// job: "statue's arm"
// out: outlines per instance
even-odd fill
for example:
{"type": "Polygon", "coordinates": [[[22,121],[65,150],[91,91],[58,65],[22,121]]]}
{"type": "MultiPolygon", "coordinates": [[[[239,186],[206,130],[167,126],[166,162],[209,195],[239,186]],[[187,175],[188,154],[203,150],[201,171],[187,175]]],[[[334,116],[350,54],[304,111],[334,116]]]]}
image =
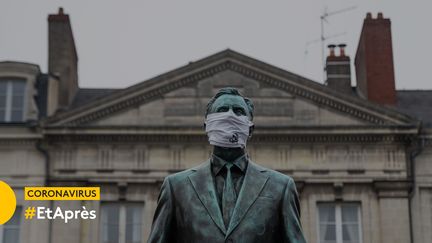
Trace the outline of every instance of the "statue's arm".
{"type": "Polygon", "coordinates": [[[162,185],[158,199],[158,202],[153,221],[151,232],[147,243],[170,243],[175,242],[176,235],[175,231],[174,220],[174,208],[171,185],[168,177],[166,177],[162,185]]]}
{"type": "Polygon", "coordinates": [[[283,223],[284,235],[283,235],[285,243],[306,243],[302,230],[300,219],[300,205],[298,195],[295,184],[293,179],[290,178],[286,186],[283,197],[282,210],[283,223]]]}

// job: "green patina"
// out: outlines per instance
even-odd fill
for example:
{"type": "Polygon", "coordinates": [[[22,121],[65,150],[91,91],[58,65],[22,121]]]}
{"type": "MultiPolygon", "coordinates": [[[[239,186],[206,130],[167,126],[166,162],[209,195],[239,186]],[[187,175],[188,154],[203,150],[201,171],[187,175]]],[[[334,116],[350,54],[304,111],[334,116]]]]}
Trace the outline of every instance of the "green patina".
{"type": "MultiPolygon", "coordinates": [[[[300,222],[300,210],[298,196],[293,179],[288,176],[260,166],[248,159],[246,170],[240,191],[236,197],[236,201],[228,225],[224,222],[222,210],[218,204],[217,193],[214,182],[215,175],[212,171],[211,158],[200,166],[171,175],[165,178],[161,190],[148,243],[190,243],[199,242],[214,243],[225,242],[248,243],[305,243],[300,222]]],[[[207,107],[206,115],[217,112],[225,112],[231,109],[235,115],[247,115],[251,121],[253,117],[253,105],[251,101],[243,97],[234,88],[226,88],[221,90],[210,101],[207,107]]],[[[227,162],[233,163],[246,152],[243,148],[229,148],[214,146],[213,154],[227,162]]],[[[227,191],[224,185],[223,191],[234,193],[232,188],[227,191]]],[[[248,134],[252,135],[253,125],[248,134]]]]}

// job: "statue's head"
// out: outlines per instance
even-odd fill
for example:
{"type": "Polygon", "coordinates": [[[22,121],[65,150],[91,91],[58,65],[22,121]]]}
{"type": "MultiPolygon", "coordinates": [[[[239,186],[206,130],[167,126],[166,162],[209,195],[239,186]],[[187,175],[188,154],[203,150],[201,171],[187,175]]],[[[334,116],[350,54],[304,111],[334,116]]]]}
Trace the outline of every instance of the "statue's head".
{"type": "Polygon", "coordinates": [[[246,116],[252,121],[253,119],[254,106],[251,100],[243,96],[236,88],[227,87],[219,90],[212,99],[208,102],[205,117],[209,114],[213,113],[229,111],[230,108],[233,112],[233,113],[239,116],[241,115],[246,116]]]}
{"type": "Polygon", "coordinates": [[[242,95],[236,88],[221,88],[214,97],[208,103],[205,116],[206,120],[205,125],[206,131],[209,137],[210,144],[216,145],[222,147],[227,147],[231,148],[238,147],[244,148],[246,144],[246,140],[251,137],[254,126],[252,122],[253,118],[254,105],[251,100],[242,95]]]}

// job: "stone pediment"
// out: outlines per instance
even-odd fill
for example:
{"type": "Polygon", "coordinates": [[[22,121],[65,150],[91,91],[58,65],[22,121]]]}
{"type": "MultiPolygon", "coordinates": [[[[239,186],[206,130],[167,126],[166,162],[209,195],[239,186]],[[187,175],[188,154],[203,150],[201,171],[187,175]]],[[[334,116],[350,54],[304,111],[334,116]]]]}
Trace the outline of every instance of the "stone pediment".
{"type": "Polygon", "coordinates": [[[95,126],[135,126],[154,127],[178,126],[193,127],[202,126],[205,109],[207,102],[220,88],[228,86],[237,88],[246,96],[252,99],[255,105],[255,125],[264,127],[293,126],[321,126],[344,125],[356,126],[369,125],[407,125],[416,122],[412,118],[387,108],[372,104],[353,95],[345,95],[334,91],[326,86],[230,50],[226,50],[154,78],[115,92],[100,99],[58,114],[45,120],[43,125],[56,127],[95,126]]]}

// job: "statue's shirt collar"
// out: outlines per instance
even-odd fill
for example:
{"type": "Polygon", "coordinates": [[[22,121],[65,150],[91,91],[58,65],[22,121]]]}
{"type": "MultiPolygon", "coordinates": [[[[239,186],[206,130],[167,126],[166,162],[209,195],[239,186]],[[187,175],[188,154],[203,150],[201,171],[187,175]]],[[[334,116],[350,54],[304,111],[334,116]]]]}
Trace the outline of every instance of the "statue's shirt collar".
{"type": "MultiPolygon", "coordinates": [[[[226,163],[230,163],[219,157],[213,154],[212,153],[211,159],[211,163],[212,171],[213,175],[218,175],[219,173],[225,165],[226,163]]],[[[233,163],[243,174],[247,172],[246,171],[248,163],[248,156],[246,152],[245,154],[236,159],[233,163]]]]}

